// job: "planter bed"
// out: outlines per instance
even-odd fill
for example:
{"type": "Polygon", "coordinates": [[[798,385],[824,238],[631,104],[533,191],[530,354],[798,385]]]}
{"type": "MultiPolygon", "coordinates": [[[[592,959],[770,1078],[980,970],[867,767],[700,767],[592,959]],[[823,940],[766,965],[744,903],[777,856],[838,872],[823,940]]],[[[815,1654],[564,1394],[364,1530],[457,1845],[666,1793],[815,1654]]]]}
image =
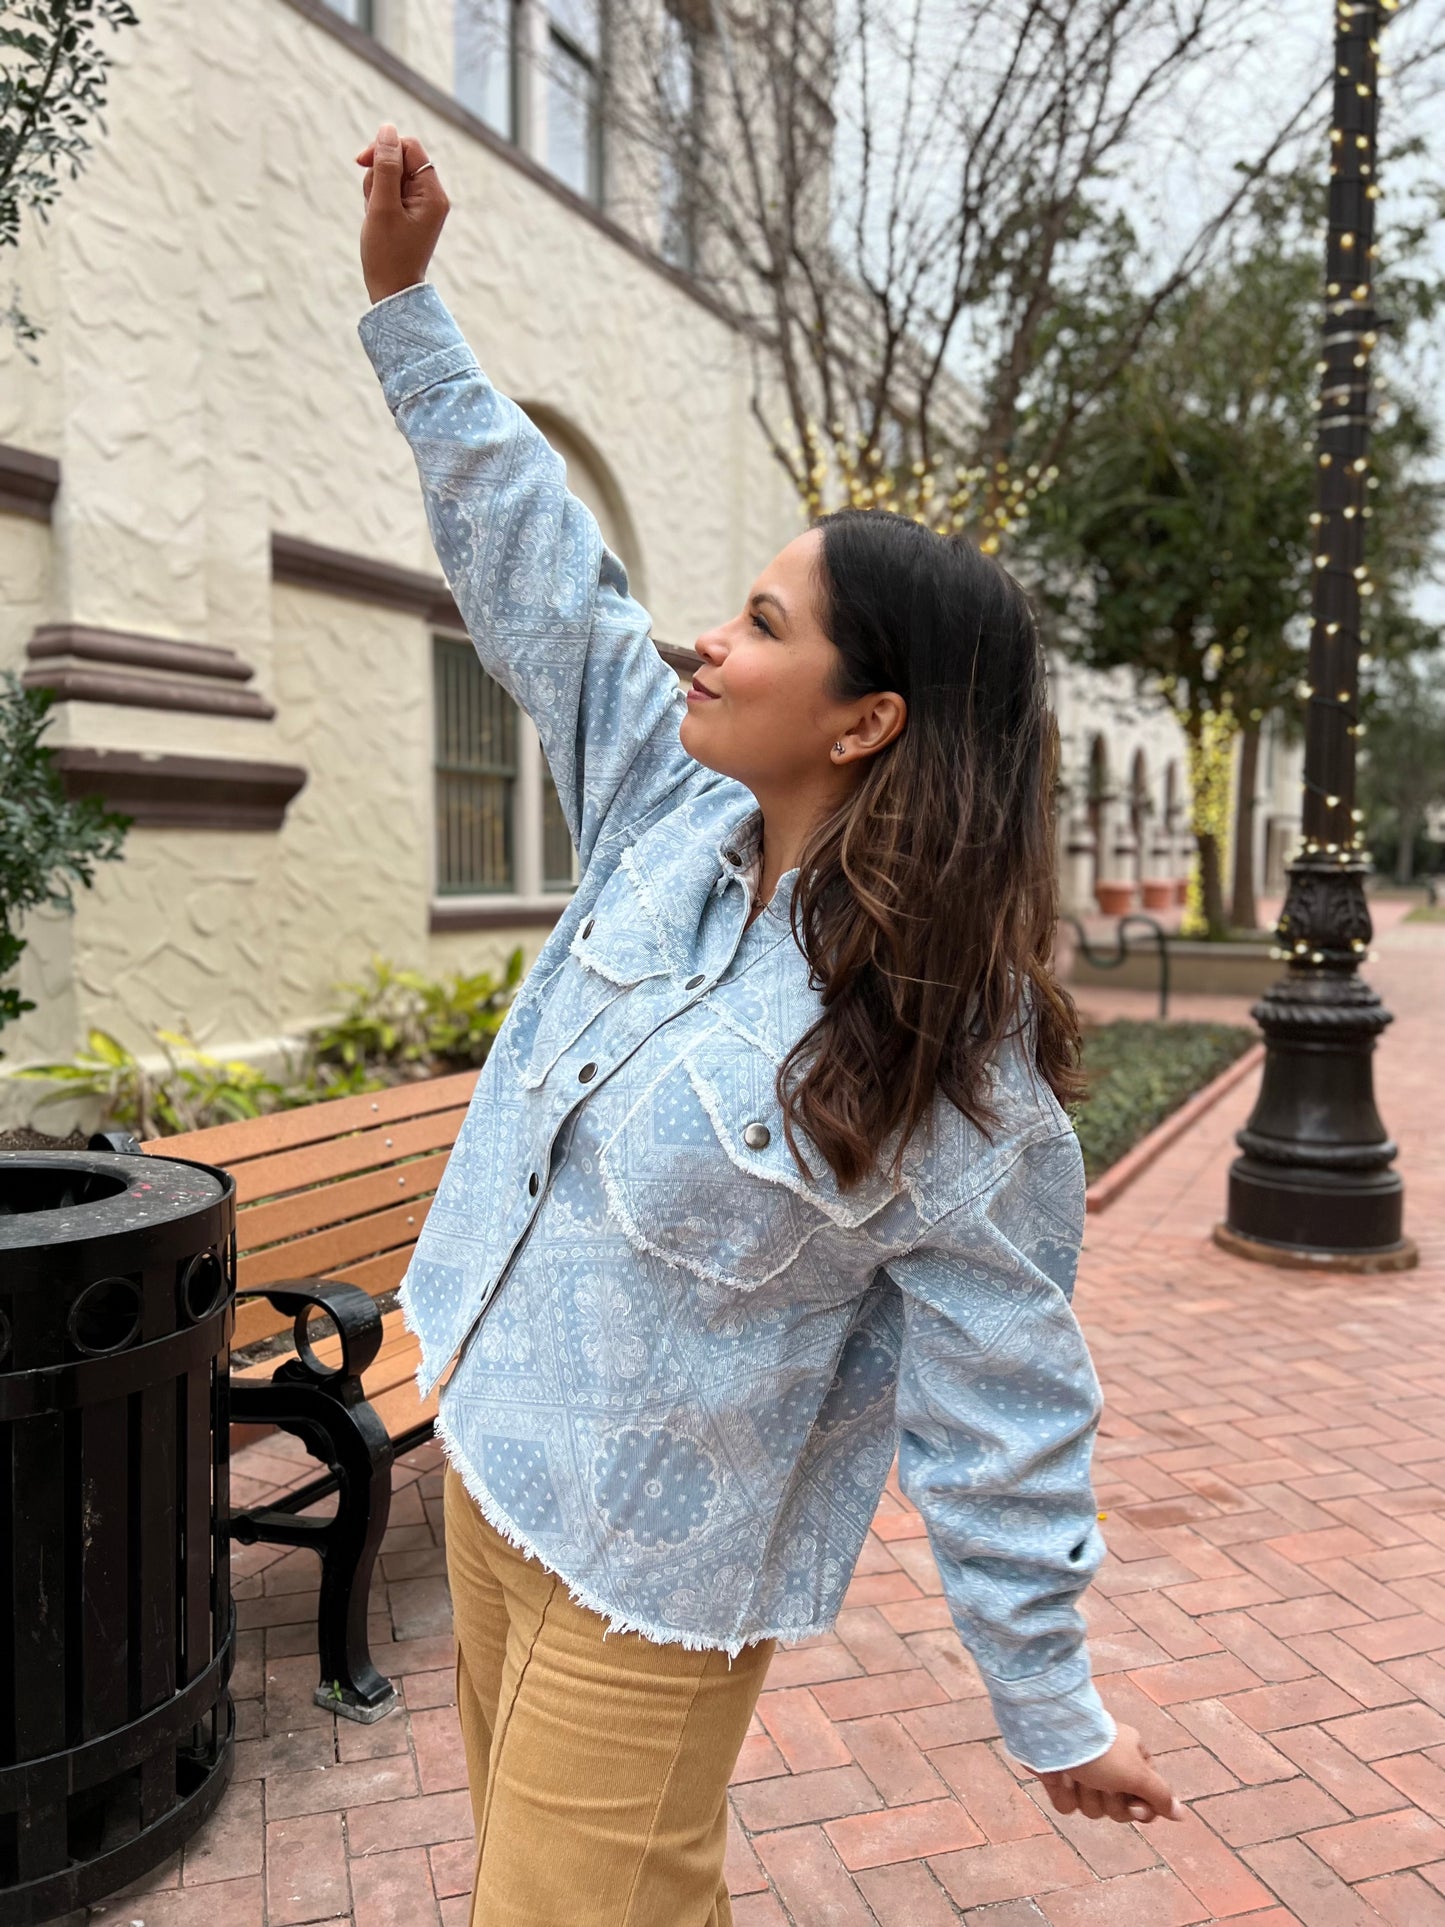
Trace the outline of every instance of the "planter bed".
{"type": "MultiPolygon", "coordinates": [[[[1259,996],[1285,973],[1285,966],[1271,954],[1271,940],[1211,942],[1169,936],[1170,993],[1259,996]]],[[[1129,939],[1124,962],[1112,968],[1092,967],[1081,953],[1075,955],[1068,980],[1076,985],[1157,991],[1159,976],[1158,954],[1154,944],[1129,939]]]]}
{"type": "Polygon", "coordinates": [[[1085,1029],[1084,1066],[1090,1091],[1073,1113],[1090,1182],[1102,1176],[1174,1112],[1223,1073],[1258,1042],[1256,1033],[1241,1026],[1191,1022],[1149,1022],[1122,1020],[1085,1029]]]}

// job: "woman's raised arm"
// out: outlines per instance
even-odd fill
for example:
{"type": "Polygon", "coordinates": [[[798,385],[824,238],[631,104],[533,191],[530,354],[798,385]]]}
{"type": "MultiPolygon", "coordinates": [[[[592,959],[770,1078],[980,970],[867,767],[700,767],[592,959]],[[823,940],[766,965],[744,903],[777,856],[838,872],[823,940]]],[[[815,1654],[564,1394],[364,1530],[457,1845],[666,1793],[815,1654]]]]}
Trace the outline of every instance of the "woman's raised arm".
{"type": "Polygon", "coordinates": [[[625,831],[690,780],[712,780],[677,741],[683,696],[651,643],[649,614],[629,595],[624,567],[605,547],[593,515],[566,489],[564,464],[521,410],[488,382],[437,292],[422,280],[449,207],[445,194],[420,145],[385,127],[358,159],[368,168],[361,259],[373,305],[359,329],[394,416],[415,455],[435,550],[482,664],[534,719],[583,867],[601,837],[625,831]]]}

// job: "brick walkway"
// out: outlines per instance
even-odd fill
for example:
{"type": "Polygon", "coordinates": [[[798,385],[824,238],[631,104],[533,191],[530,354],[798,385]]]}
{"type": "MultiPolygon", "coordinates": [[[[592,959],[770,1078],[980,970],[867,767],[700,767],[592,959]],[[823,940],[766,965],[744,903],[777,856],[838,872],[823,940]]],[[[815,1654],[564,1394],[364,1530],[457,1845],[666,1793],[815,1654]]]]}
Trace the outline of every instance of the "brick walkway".
{"type": "MultiPolygon", "coordinates": [[[[1422,1270],[1386,1279],[1313,1278],[1231,1262],[1206,1240],[1222,1202],[1231,1135],[1250,1107],[1252,1083],[1230,1096],[1090,1227],[1078,1300],[1110,1401],[1096,1465],[1111,1555],[1089,1600],[1096,1668],[1110,1706],[1141,1729],[1192,1811],[1186,1824],[1139,1829],[1056,1820],[1003,1757],[977,1676],[948,1628],[919,1520],[890,1492],[834,1636],[779,1655],[738,1768],[731,1873],[738,1927],[1182,1927],[1219,1920],[1259,1927],[1445,1927],[1445,1132],[1426,1133],[1445,1050],[1445,929],[1403,925],[1384,934],[1375,979],[1399,1017],[1379,1060],[1381,1109],[1399,1137],[1422,1270]]],[[[214,1822],[149,1887],[91,1915],[107,1927],[284,1927],[350,1919],[359,1927],[456,1927],[466,1919],[471,1830],[454,1715],[436,1451],[427,1447],[398,1468],[396,1502],[373,1607],[378,1664],[401,1679],[406,1711],[367,1729],[335,1721],[311,1705],[313,1576],[304,1555],[241,1551],[242,1639],[236,1781],[214,1822]]],[[[236,1468],[256,1491],[293,1471],[284,1447],[252,1448],[236,1468]]]]}

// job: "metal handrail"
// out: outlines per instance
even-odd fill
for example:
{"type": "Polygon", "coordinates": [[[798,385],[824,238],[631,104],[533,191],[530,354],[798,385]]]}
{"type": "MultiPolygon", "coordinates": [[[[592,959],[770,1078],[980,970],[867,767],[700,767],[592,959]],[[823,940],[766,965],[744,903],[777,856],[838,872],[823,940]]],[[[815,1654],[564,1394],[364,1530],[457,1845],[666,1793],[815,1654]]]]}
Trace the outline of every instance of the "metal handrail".
{"type": "Polygon", "coordinates": [[[1168,934],[1156,919],[1142,914],[1131,913],[1119,918],[1115,932],[1117,947],[1114,956],[1104,956],[1092,946],[1081,920],[1072,916],[1061,917],[1060,921],[1069,924],[1075,933],[1079,950],[1092,968],[1106,970],[1122,966],[1130,953],[1125,934],[1129,926],[1136,925],[1146,929],[1153,938],[1158,952],[1160,969],[1160,1020],[1167,1020],[1170,985],[1168,934]]]}

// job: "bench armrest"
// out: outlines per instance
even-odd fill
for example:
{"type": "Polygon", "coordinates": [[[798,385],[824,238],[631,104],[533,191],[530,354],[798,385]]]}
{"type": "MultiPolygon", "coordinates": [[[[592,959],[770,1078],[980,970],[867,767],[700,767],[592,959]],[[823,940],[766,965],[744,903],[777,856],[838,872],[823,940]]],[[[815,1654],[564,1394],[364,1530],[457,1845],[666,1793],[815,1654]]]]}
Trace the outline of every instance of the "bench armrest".
{"type": "Polygon", "coordinates": [[[281,1364],[272,1376],[315,1381],[358,1380],[378,1355],[383,1337],[382,1315],[375,1299],[356,1285],[322,1278],[304,1278],[236,1293],[238,1301],[260,1297],[294,1318],[293,1335],[297,1355],[281,1364]],[[334,1368],[322,1363],[310,1345],[309,1312],[318,1308],[329,1317],[341,1341],[341,1364],[334,1368]]]}

